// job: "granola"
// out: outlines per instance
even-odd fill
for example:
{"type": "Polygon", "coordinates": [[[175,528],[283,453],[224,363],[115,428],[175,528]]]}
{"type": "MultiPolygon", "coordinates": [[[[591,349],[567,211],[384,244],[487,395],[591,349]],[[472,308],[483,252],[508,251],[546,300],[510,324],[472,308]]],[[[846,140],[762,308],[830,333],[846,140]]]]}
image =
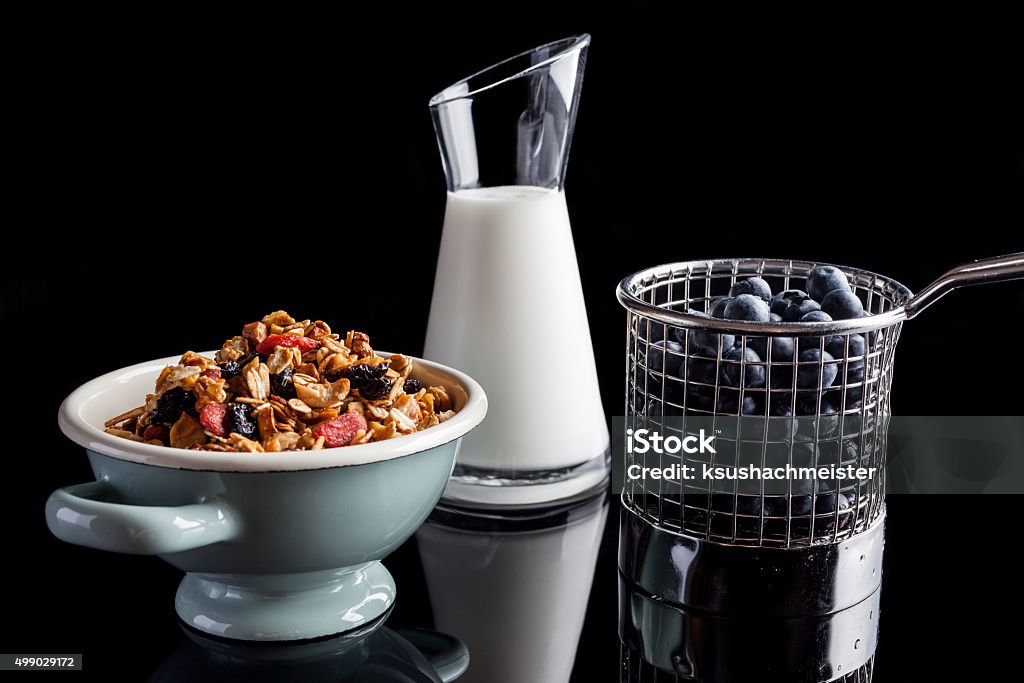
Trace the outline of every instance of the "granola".
{"type": "Polygon", "coordinates": [[[324,321],[296,320],[284,311],[276,311],[242,327],[242,334],[226,340],[213,359],[188,350],[176,365],[165,367],[156,380],[155,394],[147,394],[145,404],[106,421],[106,432],[126,439],[171,447],[220,452],[267,452],[313,450],[386,440],[426,429],[451,418],[455,413],[445,387],[425,386],[411,376],[413,360],[399,353],[386,358],[375,354],[367,334],[355,330],[339,336],[324,321]]]}

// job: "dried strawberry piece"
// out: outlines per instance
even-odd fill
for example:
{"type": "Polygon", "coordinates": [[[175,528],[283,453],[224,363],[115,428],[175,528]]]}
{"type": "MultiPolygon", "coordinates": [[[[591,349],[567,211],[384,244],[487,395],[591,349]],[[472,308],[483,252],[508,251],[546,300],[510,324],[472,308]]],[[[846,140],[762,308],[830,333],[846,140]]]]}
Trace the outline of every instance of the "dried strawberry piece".
{"type": "Polygon", "coordinates": [[[147,426],[143,432],[143,439],[147,441],[152,440],[158,440],[168,444],[169,440],[170,430],[166,425],[160,424],[152,424],[147,426]]]}
{"type": "Polygon", "coordinates": [[[318,437],[324,437],[324,447],[332,447],[347,446],[358,431],[367,429],[367,423],[364,417],[356,413],[347,413],[318,425],[313,430],[313,436],[318,437]]]}
{"type": "Polygon", "coordinates": [[[286,335],[277,334],[267,336],[264,340],[257,345],[257,352],[263,355],[270,355],[277,346],[292,348],[298,348],[303,352],[311,350],[318,346],[318,342],[314,339],[298,335],[286,335]]]}
{"type": "Polygon", "coordinates": [[[221,379],[222,375],[220,368],[214,367],[205,370],[200,374],[203,376],[209,377],[213,379],[221,379]]]}
{"type": "Polygon", "coordinates": [[[204,428],[217,436],[226,436],[225,423],[225,418],[227,411],[226,405],[212,402],[205,405],[200,412],[200,421],[204,428]]]}

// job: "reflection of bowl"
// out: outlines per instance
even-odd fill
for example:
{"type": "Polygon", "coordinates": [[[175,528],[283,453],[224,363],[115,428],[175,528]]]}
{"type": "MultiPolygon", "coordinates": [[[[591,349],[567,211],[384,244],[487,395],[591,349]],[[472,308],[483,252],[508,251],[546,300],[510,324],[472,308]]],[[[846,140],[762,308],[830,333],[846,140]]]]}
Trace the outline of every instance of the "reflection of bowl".
{"type": "Polygon", "coordinates": [[[115,552],[158,555],[187,574],[176,594],[177,614],[190,626],[211,634],[245,640],[295,640],[322,636],[355,629],[386,613],[394,602],[395,586],[390,574],[379,562],[417,529],[437,502],[451,473],[461,437],[483,420],[487,405],[483,389],[467,375],[429,361],[416,360],[414,376],[425,383],[446,386],[458,412],[452,419],[426,430],[383,442],[316,451],[271,453],[224,453],[189,451],[129,441],[102,432],[103,420],[141,403],[162,368],[178,361],[174,356],[132,366],[98,377],[77,389],[63,402],[58,419],[63,433],[85,448],[97,481],[56,490],[46,503],[48,527],[60,540],[115,552]]]}
{"type": "Polygon", "coordinates": [[[263,643],[248,643],[207,637],[190,629],[184,629],[187,638],[149,679],[147,683],[179,683],[183,681],[216,681],[220,683],[280,683],[284,681],[301,681],[305,683],[441,683],[457,680],[468,668],[469,655],[465,645],[456,638],[440,633],[418,629],[394,631],[384,626],[367,635],[354,631],[336,637],[270,647],[263,643]]]}

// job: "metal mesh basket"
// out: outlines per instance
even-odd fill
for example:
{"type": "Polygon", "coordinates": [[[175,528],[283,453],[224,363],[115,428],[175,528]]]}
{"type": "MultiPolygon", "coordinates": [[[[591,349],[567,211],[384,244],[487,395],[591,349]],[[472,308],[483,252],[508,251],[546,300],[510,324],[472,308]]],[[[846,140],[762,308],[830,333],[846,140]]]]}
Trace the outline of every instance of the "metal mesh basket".
{"type": "MultiPolygon", "coordinates": [[[[903,318],[893,313],[912,296],[908,289],[896,281],[865,271],[842,267],[867,314],[861,319],[807,323],[749,323],[708,317],[716,298],[727,295],[737,280],[756,275],[766,280],[774,292],[806,288],[807,274],[819,263],[789,260],[733,259],[678,263],[651,268],[628,277],[620,284],[619,299],[628,310],[626,421],[648,418],[663,421],[665,431],[686,431],[686,421],[728,423],[714,455],[637,455],[639,465],[664,467],[671,456],[691,464],[732,465],[743,463],[796,467],[833,465],[882,468],[894,356],[903,318]],[[801,359],[801,352],[815,349],[814,360],[801,359]]],[[[625,505],[648,522],[665,529],[728,544],[791,547],[833,542],[868,528],[882,514],[884,477],[880,475],[868,480],[848,480],[825,486],[794,483],[784,491],[769,492],[763,485],[743,488],[735,481],[710,483],[662,482],[658,492],[649,490],[644,480],[629,482],[623,496],[625,505]]]]}

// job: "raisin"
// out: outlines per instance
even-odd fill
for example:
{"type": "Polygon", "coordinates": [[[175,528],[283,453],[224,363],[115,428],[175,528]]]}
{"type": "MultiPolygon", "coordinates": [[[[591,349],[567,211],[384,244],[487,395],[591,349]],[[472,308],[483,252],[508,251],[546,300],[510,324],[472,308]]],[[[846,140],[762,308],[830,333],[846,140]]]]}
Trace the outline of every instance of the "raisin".
{"type": "Polygon", "coordinates": [[[163,393],[159,398],[150,420],[151,424],[173,424],[179,419],[183,411],[196,415],[194,400],[191,394],[180,387],[175,387],[163,393]]]}
{"type": "Polygon", "coordinates": [[[227,405],[227,411],[224,420],[224,428],[227,433],[236,433],[249,439],[257,433],[257,423],[252,417],[252,405],[241,403],[232,403],[227,405]]]}
{"type": "Polygon", "coordinates": [[[414,378],[410,378],[405,380],[403,387],[404,392],[411,395],[414,394],[422,389],[422,385],[420,381],[414,378]]]}
{"type": "Polygon", "coordinates": [[[237,362],[242,370],[254,359],[261,355],[255,352],[251,352],[239,358],[237,362]]]}
{"type": "Polygon", "coordinates": [[[270,380],[272,393],[286,399],[291,398],[295,398],[296,394],[293,382],[293,372],[291,367],[286,367],[279,372],[270,376],[270,380]]]}
{"type": "Polygon", "coordinates": [[[227,360],[220,364],[221,377],[224,379],[230,379],[237,376],[241,373],[241,366],[237,361],[231,360],[227,360]]]}
{"type": "Polygon", "coordinates": [[[388,363],[382,363],[375,365],[364,364],[362,363],[343,368],[328,370],[325,377],[332,382],[341,378],[345,378],[349,379],[351,389],[358,389],[371,379],[381,378],[388,371],[388,363]]]}
{"type": "Polygon", "coordinates": [[[385,377],[374,377],[364,382],[359,388],[360,395],[364,398],[370,400],[380,400],[388,396],[392,386],[391,381],[385,377]]]}

